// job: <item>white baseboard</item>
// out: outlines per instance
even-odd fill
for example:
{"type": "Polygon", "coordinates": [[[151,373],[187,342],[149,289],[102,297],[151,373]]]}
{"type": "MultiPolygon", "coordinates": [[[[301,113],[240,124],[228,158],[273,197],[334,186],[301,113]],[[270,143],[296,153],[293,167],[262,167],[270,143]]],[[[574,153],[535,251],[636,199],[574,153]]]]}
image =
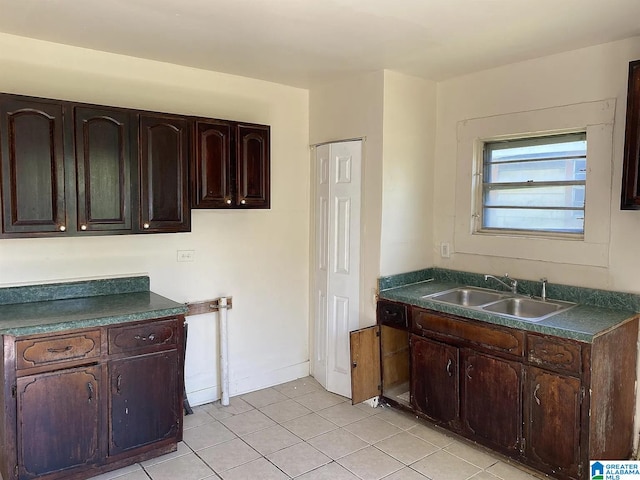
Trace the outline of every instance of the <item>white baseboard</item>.
{"type": "MultiPolygon", "coordinates": [[[[298,379],[309,375],[309,366],[310,362],[308,361],[299,364],[290,366],[271,372],[260,372],[260,374],[239,380],[230,379],[230,395],[231,397],[247,393],[298,379]]],[[[187,397],[192,407],[210,403],[220,399],[220,385],[212,385],[212,386],[192,391],[187,391],[187,397]]]]}

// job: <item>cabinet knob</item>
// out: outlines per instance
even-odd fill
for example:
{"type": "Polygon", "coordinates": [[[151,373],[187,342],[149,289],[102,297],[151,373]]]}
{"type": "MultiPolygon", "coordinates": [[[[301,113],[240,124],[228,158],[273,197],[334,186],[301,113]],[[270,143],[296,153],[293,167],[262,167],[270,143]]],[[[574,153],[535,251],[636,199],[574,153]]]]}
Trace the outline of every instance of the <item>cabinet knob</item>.
{"type": "Polygon", "coordinates": [[[227,205],[231,205],[232,202],[231,199],[227,198],[225,202],[226,202],[227,205]]]}
{"type": "Polygon", "coordinates": [[[64,225],[60,225],[59,227],[59,231],[63,232],[66,231],[66,226],[64,225]]]}
{"type": "Polygon", "coordinates": [[[243,205],[247,204],[246,203],[246,200],[244,199],[242,199],[240,203],[243,205]]]}
{"type": "Polygon", "coordinates": [[[150,228],[150,224],[148,223],[144,223],[143,226],[144,229],[148,229],[150,228]]]}
{"type": "Polygon", "coordinates": [[[87,229],[87,225],[83,225],[85,224],[81,225],[81,227],[80,227],[82,231],[86,231],[87,229]]]}

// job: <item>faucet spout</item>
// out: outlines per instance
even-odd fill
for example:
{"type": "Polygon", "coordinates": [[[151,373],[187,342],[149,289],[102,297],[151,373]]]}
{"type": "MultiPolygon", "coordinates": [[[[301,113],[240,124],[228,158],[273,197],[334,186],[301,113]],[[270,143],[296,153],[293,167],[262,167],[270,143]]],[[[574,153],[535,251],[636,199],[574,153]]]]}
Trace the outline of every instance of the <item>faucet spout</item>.
{"type": "Polygon", "coordinates": [[[510,283],[507,283],[499,278],[485,273],[484,277],[485,281],[492,279],[496,281],[510,290],[513,294],[517,294],[517,284],[518,284],[517,280],[509,277],[506,273],[503,278],[510,283]]]}

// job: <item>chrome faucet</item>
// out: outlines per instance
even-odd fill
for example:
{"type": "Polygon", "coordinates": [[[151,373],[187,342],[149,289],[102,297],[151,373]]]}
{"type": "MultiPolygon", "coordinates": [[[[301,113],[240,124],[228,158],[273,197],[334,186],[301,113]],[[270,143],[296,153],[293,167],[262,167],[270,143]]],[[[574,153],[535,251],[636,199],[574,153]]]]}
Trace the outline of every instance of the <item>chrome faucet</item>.
{"type": "Polygon", "coordinates": [[[511,283],[506,283],[506,282],[492,275],[485,274],[484,277],[485,281],[488,281],[490,278],[494,280],[511,290],[512,293],[517,294],[517,285],[518,283],[516,279],[511,279],[507,273],[502,277],[511,283]]]}
{"type": "Polygon", "coordinates": [[[542,301],[546,301],[547,294],[546,289],[547,291],[547,282],[548,284],[547,278],[543,278],[539,281],[541,281],[541,297],[542,301]]]}

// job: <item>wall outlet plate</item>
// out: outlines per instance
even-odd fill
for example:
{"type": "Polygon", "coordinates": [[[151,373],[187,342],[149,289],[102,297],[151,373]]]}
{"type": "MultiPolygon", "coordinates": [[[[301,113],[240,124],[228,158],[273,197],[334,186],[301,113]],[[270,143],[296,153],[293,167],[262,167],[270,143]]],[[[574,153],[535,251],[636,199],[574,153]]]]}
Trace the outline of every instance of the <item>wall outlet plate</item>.
{"type": "Polygon", "coordinates": [[[450,258],[450,244],[445,242],[440,243],[440,256],[443,258],[450,258]]]}

